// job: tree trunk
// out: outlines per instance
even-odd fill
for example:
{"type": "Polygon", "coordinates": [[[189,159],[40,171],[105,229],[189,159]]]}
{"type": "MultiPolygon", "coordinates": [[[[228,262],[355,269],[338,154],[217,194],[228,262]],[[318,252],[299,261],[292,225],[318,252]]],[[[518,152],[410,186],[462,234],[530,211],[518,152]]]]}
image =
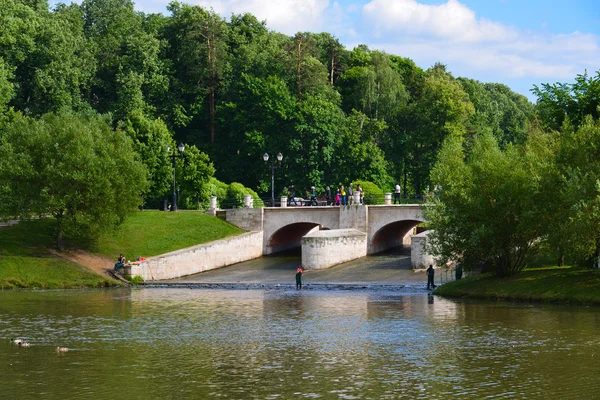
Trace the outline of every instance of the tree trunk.
{"type": "Polygon", "coordinates": [[[215,91],[214,86],[211,85],[210,90],[210,104],[209,108],[210,108],[209,112],[210,116],[210,135],[211,143],[214,143],[215,135],[215,122],[214,124],[215,118],[215,91]]]}
{"type": "Polygon", "coordinates": [[[59,251],[63,251],[64,249],[64,238],[63,217],[63,213],[62,211],[58,214],[54,215],[57,221],[56,242],[57,250],[59,251]]]}
{"type": "Polygon", "coordinates": [[[301,70],[301,49],[302,41],[301,36],[298,42],[297,57],[297,70],[298,90],[298,97],[300,102],[302,101],[301,70]]]}
{"type": "Polygon", "coordinates": [[[334,76],[335,62],[335,58],[334,49],[332,46],[331,60],[331,64],[330,81],[330,85],[333,86],[334,82],[334,76]]]}

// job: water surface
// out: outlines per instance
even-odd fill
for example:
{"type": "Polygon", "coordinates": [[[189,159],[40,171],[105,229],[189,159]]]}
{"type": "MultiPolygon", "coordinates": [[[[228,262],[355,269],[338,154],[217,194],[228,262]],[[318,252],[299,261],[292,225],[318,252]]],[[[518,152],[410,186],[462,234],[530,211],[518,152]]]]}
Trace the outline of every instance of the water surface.
{"type": "Polygon", "coordinates": [[[0,292],[0,393],[2,398],[37,399],[136,399],[195,398],[266,399],[315,398],[333,399],[464,398],[533,398],[558,399],[598,397],[600,386],[600,312],[595,308],[476,302],[456,302],[414,292],[254,290],[125,289],[72,291],[0,292]],[[29,349],[13,348],[8,341],[11,336],[23,336],[32,343],[29,349]],[[56,345],[72,348],[68,353],[56,354],[56,345]]]}

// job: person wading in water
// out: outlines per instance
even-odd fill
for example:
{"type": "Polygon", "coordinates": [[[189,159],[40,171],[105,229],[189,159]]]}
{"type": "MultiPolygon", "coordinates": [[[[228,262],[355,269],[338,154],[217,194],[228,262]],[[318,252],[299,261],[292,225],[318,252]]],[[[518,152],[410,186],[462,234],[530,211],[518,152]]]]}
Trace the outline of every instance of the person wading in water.
{"type": "Polygon", "coordinates": [[[302,288],[302,276],[304,268],[302,265],[298,267],[296,271],[296,290],[301,290],[302,288]]]}

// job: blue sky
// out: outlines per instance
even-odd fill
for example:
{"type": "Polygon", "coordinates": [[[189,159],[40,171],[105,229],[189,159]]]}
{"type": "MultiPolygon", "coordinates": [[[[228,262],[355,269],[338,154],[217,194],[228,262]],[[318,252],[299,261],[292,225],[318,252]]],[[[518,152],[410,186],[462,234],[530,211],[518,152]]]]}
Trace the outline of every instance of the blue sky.
{"type": "MultiPolygon", "coordinates": [[[[571,81],[578,74],[587,70],[590,74],[600,69],[600,4],[594,0],[338,0],[190,0],[185,2],[213,9],[224,16],[249,12],[266,21],[268,28],[291,35],[299,31],[329,32],[336,36],[349,50],[358,44],[366,44],[370,47],[413,59],[421,68],[427,68],[438,61],[446,65],[455,76],[464,76],[486,82],[501,82],[534,100],[530,90],[534,84],[571,81]]],[[[136,7],[140,11],[166,13],[167,0],[137,0],[136,7]]]]}

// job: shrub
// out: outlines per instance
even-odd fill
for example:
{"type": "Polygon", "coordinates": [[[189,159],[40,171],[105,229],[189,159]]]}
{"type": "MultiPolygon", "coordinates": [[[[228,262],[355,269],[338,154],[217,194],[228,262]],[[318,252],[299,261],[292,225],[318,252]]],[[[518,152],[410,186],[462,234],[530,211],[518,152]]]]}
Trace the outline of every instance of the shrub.
{"type": "Polygon", "coordinates": [[[378,186],[371,182],[362,180],[353,181],[353,186],[355,190],[358,185],[360,185],[364,193],[364,197],[363,202],[366,205],[384,204],[384,194],[382,190],[378,186]]]}
{"type": "Polygon", "coordinates": [[[233,182],[228,186],[224,202],[222,204],[224,208],[237,207],[243,207],[243,201],[245,195],[251,195],[254,201],[254,207],[259,208],[264,207],[263,201],[259,198],[258,194],[251,189],[247,188],[241,184],[236,182],[233,182]]]}
{"type": "Polygon", "coordinates": [[[140,284],[144,282],[144,280],[141,276],[137,275],[133,277],[129,279],[128,279],[131,285],[136,285],[140,284]]]}

